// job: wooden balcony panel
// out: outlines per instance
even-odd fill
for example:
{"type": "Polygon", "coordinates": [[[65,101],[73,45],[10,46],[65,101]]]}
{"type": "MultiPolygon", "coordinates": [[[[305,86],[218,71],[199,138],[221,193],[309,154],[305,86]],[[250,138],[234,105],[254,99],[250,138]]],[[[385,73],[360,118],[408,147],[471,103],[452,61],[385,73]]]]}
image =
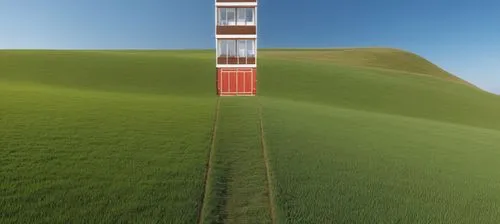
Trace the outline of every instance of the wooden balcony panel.
{"type": "Polygon", "coordinates": [[[240,8],[257,8],[254,6],[217,6],[217,8],[237,8],[235,9],[240,8]]]}
{"type": "Polygon", "coordinates": [[[256,26],[217,26],[217,34],[228,35],[241,35],[239,34],[248,35],[254,35],[257,33],[256,30],[256,26]]]}

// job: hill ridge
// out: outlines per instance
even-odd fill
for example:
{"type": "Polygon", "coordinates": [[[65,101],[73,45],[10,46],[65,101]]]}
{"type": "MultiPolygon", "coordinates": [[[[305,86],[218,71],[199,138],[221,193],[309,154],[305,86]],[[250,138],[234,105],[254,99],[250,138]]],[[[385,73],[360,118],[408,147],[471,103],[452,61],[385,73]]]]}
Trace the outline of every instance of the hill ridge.
{"type": "Polygon", "coordinates": [[[462,79],[455,75],[447,71],[431,61],[420,55],[403,49],[388,47],[355,47],[349,48],[343,47],[341,48],[273,48],[261,49],[263,57],[282,57],[286,59],[291,59],[323,61],[327,61],[338,64],[343,65],[381,69],[384,69],[436,76],[446,79],[461,82],[478,89],[478,87],[467,81],[462,79]],[[301,52],[298,54],[292,54],[293,51],[301,52]]]}

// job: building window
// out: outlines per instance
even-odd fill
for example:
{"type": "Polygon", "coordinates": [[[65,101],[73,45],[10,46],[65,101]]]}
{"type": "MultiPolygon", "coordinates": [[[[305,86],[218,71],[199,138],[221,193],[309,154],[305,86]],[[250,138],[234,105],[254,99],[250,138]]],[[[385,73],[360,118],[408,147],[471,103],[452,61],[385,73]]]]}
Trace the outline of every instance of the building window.
{"type": "Polygon", "coordinates": [[[247,39],[246,44],[247,57],[255,57],[255,41],[253,40],[248,40],[247,39]]]}
{"type": "Polygon", "coordinates": [[[237,25],[244,25],[246,21],[246,12],[245,8],[238,8],[237,11],[237,25]]]}
{"type": "Polygon", "coordinates": [[[218,43],[218,50],[217,55],[218,57],[225,56],[228,54],[228,50],[226,41],[224,40],[219,40],[218,43]]]}
{"type": "Polygon", "coordinates": [[[218,25],[227,25],[227,12],[226,8],[219,8],[218,11],[218,25]]]}
{"type": "Polygon", "coordinates": [[[239,64],[248,64],[248,58],[255,58],[255,40],[231,40],[225,39],[223,40],[218,40],[217,55],[218,57],[227,58],[236,58],[239,64]],[[243,58],[245,60],[239,60],[243,58]]]}
{"type": "Polygon", "coordinates": [[[226,9],[227,17],[227,25],[236,25],[236,9],[232,8],[228,8],[226,9]]]}
{"type": "Polygon", "coordinates": [[[236,40],[224,39],[222,40],[218,40],[218,56],[221,57],[227,56],[232,57],[255,57],[255,40],[236,40]]]}
{"type": "Polygon", "coordinates": [[[245,15],[245,19],[246,25],[255,25],[254,16],[255,12],[255,8],[246,8],[245,13],[246,13],[245,15]]]}
{"type": "Polygon", "coordinates": [[[237,47],[238,45],[238,57],[246,57],[247,55],[246,46],[247,48],[246,40],[238,40],[237,47]]]}
{"type": "Polygon", "coordinates": [[[236,40],[219,40],[219,44],[218,42],[219,48],[218,56],[221,57],[236,57],[237,55],[236,40]]]}
{"type": "Polygon", "coordinates": [[[246,25],[255,25],[255,8],[218,8],[217,13],[218,11],[218,20],[217,25],[222,26],[246,25]]]}

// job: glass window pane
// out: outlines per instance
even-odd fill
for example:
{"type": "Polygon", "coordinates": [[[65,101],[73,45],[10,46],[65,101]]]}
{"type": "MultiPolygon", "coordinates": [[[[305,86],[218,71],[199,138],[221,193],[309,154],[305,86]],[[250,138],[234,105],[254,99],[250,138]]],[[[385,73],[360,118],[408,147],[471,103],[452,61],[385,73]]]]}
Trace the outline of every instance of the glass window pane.
{"type": "Polygon", "coordinates": [[[220,8],[218,9],[219,13],[217,14],[219,14],[219,18],[218,25],[227,25],[227,19],[226,12],[226,8],[220,8]]]}
{"type": "Polygon", "coordinates": [[[237,56],[236,41],[234,40],[227,40],[228,56],[232,57],[236,57],[237,56]]]}
{"type": "Polygon", "coordinates": [[[246,8],[246,21],[247,25],[250,24],[254,24],[254,13],[255,9],[253,8],[246,8]]]}
{"type": "Polygon", "coordinates": [[[227,45],[227,41],[225,40],[219,40],[219,50],[220,48],[219,56],[226,56],[228,51],[227,45]]]}
{"type": "Polygon", "coordinates": [[[245,11],[246,13],[246,9],[244,8],[238,8],[237,11],[237,25],[245,25],[246,18],[245,11]]]}
{"type": "Polygon", "coordinates": [[[248,57],[255,57],[255,50],[254,45],[255,47],[255,41],[253,40],[248,40],[247,43],[247,51],[248,57]]]}
{"type": "Polygon", "coordinates": [[[227,10],[227,24],[230,25],[235,25],[236,20],[235,16],[236,18],[236,9],[234,8],[229,8],[225,9],[227,10]]]}
{"type": "Polygon", "coordinates": [[[245,40],[238,40],[238,56],[241,57],[246,57],[246,46],[247,48],[246,43],[247,41],[245,40]]]}

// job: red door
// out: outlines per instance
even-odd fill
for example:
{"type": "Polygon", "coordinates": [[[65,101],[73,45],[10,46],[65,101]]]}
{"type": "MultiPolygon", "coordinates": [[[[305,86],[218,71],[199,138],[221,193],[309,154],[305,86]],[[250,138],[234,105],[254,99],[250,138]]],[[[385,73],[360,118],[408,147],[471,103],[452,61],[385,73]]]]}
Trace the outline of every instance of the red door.
{"type": "Polygon", "coordinates": [[[219,69],[218,76],[218,82],[217,80],[218,88],[218,95],[255,95],[256,91],[256,80],[255,69],[249,68],[239,68],[237,69],[219,69]]]}

